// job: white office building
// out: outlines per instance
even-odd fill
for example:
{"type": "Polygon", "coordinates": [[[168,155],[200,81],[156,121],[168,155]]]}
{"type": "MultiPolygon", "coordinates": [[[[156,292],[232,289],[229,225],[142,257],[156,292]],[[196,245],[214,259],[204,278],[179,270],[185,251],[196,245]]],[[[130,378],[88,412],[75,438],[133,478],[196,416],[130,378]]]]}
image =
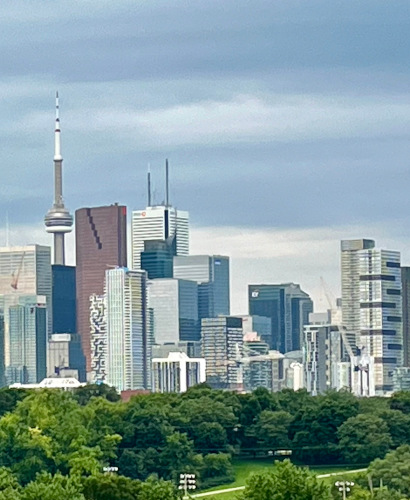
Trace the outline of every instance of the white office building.
{"type": "Polygon", "coordinates": [[[144,251],[144,242],[154,240],[172,240],[175,255],[188,255],[189,251],[189,213],[170,206],[159,205],[157,206],[150,206],[142,210],[133,211],[132,216],[131,238],[132,240],[132,268],[137,270],[141,268],[141,252],[144,251]]]}
{"type": "Polygon", "coordinates": [[[106,270],[105,303],[106,333],[107,337],[106,352],[106,382],[120,391],[139,389],[149,389],[151,385],[152,340],[150,336],[149,317],[147,307],[147,277],[145,271],[131,271],[126,268],[106,270]]]}
{"type": "Polygon", "coordinates": [[[206,363],[204,358],[190,358],[185,352],[170,352],[166,358],[153,358],[152,363],[152,388],[153,392],[176,392],[180,393],[184,392],[190,387],[205,382],[206,378],[206,363]]]}

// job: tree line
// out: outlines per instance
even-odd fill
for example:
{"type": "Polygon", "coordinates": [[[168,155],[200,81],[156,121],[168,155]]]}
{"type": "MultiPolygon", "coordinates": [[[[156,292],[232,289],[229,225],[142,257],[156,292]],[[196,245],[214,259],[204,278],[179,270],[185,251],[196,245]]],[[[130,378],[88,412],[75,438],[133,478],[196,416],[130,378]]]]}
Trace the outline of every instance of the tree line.
{"type": "MultiPolygon", "coordinates": [[[[139,395],[124,404],[113,389],[106,386],[85,386],[71,393],[56,390],[30,391],[4,389],[0,391],[0,491],[2,482],[17,491],[15,498],[30,499],[38,497],[24,495],[35,487],[39,491],[48,482],[53,481],[56,488],[77,488],[80,498],[100,500],[117,498],[95,493],[101,484],[108,490],[117,481],[122,481],[125,490],[135,491],[130,498],[144,498],[148,491],[158,490],[159,498],[173,498],[180,473],[187,472],[196,474],[199,486],[203,488],[233,481],[232,456],[276,456],[279,450],[291,450],[293,462],[307,464],[367,464],[391,451],[410,444],[410,392],[399,392],[391,398],[358,399],[349,392],[332,392],[312,397],[305,391],[271,393],[261,388],[249,394],[213,390],[204,384],[192,388],[183,394],[161,394],[139,395]],[[118,467],[117,474],[103,474],[103,467],[118,467]]],[[[41,500],[48,500],[42,493],[41,500]]]]}

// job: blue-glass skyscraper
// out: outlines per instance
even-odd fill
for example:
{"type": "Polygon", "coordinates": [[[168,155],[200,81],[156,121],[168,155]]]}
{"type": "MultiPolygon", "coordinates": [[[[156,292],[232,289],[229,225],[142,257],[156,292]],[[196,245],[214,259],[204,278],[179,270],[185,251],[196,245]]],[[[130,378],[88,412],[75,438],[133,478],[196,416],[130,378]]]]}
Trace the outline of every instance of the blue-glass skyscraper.
{"type": "Polygon", "coordinates": [[[264,284],[258,285],[249,285],[248,289],[249,309],[249,314],[267,317],[271,319],[271,337],[269,343],[271,349],[277,350],[283,353],[301,349],[303,334],[303,325],[308,323],[309,312],[313,312],[313,303],[308,294],[301,290],[299,285],[292,283],[268,285],[264,284]]]}
{"type": "Polygon", "coordinates": [[[52,333],[76,333],[76,270],[74,266],[56,265],[52,265],[52,302],[53,318],[52,333]]]}
{"type": "Polygon", "coordinates": [[[208,318],[214,318],[220,315],[228,316],[230,313],[230,280],[229,257],[226,256],[190,255],[188,256],[178,256],[174,257],[174,277],[180,279],[196,281],[198,285],[198,307],[199,319],[208,318]]]}

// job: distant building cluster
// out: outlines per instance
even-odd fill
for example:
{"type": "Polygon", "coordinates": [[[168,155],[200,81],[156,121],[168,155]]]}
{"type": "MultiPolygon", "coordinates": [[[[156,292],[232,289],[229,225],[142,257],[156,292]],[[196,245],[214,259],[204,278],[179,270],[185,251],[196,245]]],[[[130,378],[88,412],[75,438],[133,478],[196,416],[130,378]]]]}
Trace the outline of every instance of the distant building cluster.
{"type": "Polygon", "coordinates": [[[213,388],[247,392],[262,386],[270,391],[306,389],[314,395],[333,389],[347,389],[360,396],[388,396],[398,389],[410,389],[410,267],[401,267],[400,252],[377,248],[374,241],[369,239],[343,240],[341,244],[341,298],[334,299],[322,282],[330,306],[325,313],[315,312],[312,298],[295,283],[248,284],[248,311],[242,315],[230,315],[230,258],[222,255],[191,255],[189,248],[189,214],[170,205],[168,188],[169,170],[166,162],[165,201],[158,205],[152,202],[150,172],[148,176],[148,205],[131,213],[131,236],[127,236],[127,207],[117,204],[77,209],[73,218],[65,207],[62,192],[61,134],[57,100],[54,166],[55,177],[54,202],[45,219],[46,230],[54,235],[53,265],[51,247],[39,245],[0,248],[0,386],[73,388],[85,383],[108,384],[121,391],[185,392],[189,387],[205,382],[213,388]],[[64,235],[72,230],[75,221],[76,267],[65,265],[64,235]]]}

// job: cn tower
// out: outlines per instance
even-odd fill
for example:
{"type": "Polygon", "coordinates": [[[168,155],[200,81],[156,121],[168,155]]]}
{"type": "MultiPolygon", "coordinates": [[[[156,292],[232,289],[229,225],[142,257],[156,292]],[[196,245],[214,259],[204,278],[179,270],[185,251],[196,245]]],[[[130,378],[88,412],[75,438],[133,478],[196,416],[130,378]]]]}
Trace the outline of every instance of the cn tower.
{"type": "Polygon", "coordinates": [[[72,216],[64,205],[62,190],[62,169],[61,142],[61,135],[59,115],[59,98],[57,91],[56,96],[56,109],[55,132],[54,170],[54,202],[52,207],[47,213],[44,220],[47,232],[54,234],[54,264],[61,265],[65,265],[65,247],[64,240],[65,234],[72,231],[73,220],[72,216]]]}

